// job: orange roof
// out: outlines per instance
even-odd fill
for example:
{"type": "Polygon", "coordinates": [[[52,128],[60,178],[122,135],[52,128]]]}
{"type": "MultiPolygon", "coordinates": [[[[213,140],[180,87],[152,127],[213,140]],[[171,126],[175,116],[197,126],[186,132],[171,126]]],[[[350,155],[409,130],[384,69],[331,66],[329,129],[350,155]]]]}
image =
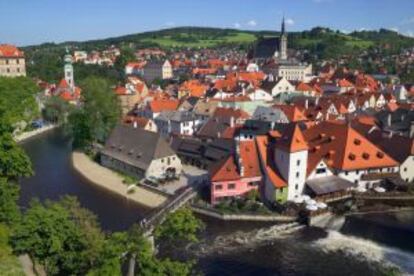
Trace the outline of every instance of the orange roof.
{"type": "Polygon", "coordinates": [[[57,87],[60,89],[68,89],[69,87],[68,83],[67,83],[66,79],[63,78],[59,83],[57,87]]]}
{"type": "Polygon", "coordinates": [[[313,87],[306,83],[302,82],[298,84],[296,88],[297,91],[305,92],[314,91],[315,89],[313,87]]]}
{"type": "Polygon", "coordinates": [[[207,86],[202,84],[197,80],[190,80],[185,82],[181,85],[180,90],[187,91],[188,91],[189,96],[192,96],[200,98],[200,97],[204,96],[205,92],[206,92],[208,87],[207,86]]]}
{"type": "Polygon", "coordinates": [[[155,99],[149,103],[149,106],[153,113],[158,113],[164,111],[176,111],[179,105],[179,102],[180,101],[171,99],[172,100],[167,99],[163,99],[157,100],[159,99],[155,99]]]}
{"type": "Polygon", "coordinates": [[[127,94],[127,90],[126,88],[122,86],[119,86],[115,88],[114,92],[118,95],[125,95],[127,94]]]}
{"type": "Polygon", "coordinates": [[[308,174],[312,171],[320,160],[325,159],[328,166],[347,171],[361,169],[388,167],[398,166],[397,162],[353,128],[345,123],[334,121],[325,121],[309,129],[304,131],[304,135],[310,147],[308,165],[308,174]]]}
{"type": "Polygon", "coordinates": [[[290,124],[283,132],[281,138],[277,140],[276,145],[276,147],[286,150],[291,153],[301,151],[308,150],[308,146],[303,134],[298,125],[299,124],[290,124]]]}
{"type": "Polygon", "coordinates": [[[303,111],[300,110],[297,106],[293,105],[279,105],[275,104],[277,105],[273,105],[273,107],[280,109],[286,116],[290,122],[296,122],[303,121],[307,120],[307,119],[303,111]]]}
{"type": "Polygon", "coordinates": [[[275,166],[271,157],[273,156],[270,151],[270,147],[268,147],[268,142],[269,144],[268,137],[266,136],[257,136],[256,138],[256,142],[258,150],[262,163],[265,172],[267,176],[275,188],[282,188],[287,186],[287,184],[285,180],[281,177],[275,166]]]}
{"type": "Polygon", "coordinates": [[[256,145],[254,140],[248,140],[244,141],[239,141],[239,156],[230,155],[227,159],[212,168],[211,173],[211,180],[214,182],[235,180],[243,178],[259,177],[261,174],[260,167],[256,145]],[[241,173],[241,169],[240,165],[243,166],[244,175],[240,175],[241,173]],[[239,161],[235,158],[240,158],[241,165],[238,164],[239,161]]]}
{"type": "Polygon", "coordinates": [[[18,49],[16,46],[7,44],[1,44],[0,47],[0,57],[6,57],[10,58],[17,57],[24,57],[24,52],[18,49]]]}
{"type": "Polygon", "coordinates": [[[338,83],[339,86],[342,87],[354,87],[354,85],[349,81],[345,79],[341,79],[338,83]]]}

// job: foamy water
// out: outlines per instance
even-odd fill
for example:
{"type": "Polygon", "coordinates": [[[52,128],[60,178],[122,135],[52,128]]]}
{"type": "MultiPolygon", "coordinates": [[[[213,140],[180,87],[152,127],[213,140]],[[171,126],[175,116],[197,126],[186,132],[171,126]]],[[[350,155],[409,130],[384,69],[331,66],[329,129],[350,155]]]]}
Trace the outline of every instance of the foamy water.
{"type": "Polygon", "coordinates": [[[405,275],[414,275],[414,254],[395,248],[382,245],[370,240],[365,239],[352,236],[344,235],[336,231],[330,230],[329,229],[327,237],[314,242],[313,244],[325,252],[330,252],[341,251],[354,256],[364,258],[369,261],[382,263],[382,264],[399,267],[405,275]]]}

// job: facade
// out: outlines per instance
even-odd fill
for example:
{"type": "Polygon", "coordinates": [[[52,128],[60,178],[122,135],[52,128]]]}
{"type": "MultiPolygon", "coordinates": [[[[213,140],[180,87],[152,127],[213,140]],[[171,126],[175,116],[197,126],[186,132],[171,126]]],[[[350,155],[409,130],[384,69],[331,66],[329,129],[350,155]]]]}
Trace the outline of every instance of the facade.
{"type": "Polygon", "coordinates": [[[26,76],[26,72],[25,61],[24,53],[14,46],[10,45],[2,44],[4,45],[0,45],[0,76],[7,77],[13,77],[26,76]]]}
{"type": "Polygon", "coordinates": [[[159,133],[165,137],[167,137],[170,135],[174,135],[193,136],[198,129],[201,124],[201,121],[194,113],[185,111],[166,111],[161,113],[155,120],[156,125],[157,125],[159,133]]]}
{"type": "Polygon", "coordinates": [[[220,162],[210,169],[211,189],[210,199],[212,204],[216,204],[222,200],[235,197],[244,196],[252,190],[258,190],[262,179],[262,175],[258,158],[257,149],[254,140],[236,140],[236,151],[221,162],[220,162]]]}
{"type": "Polygon", "coordinates": [[[291,63],[289,64],[282,64],[277,67],[277,76],[280,77],[285,78],[290,81],[300,81],[309,82],[312,78],[312,65],[310,64],[291,63]]]}
{"type": "Polygon", "coordinates": [[[106,143],[104,148],[101,152],[101,164],[104,166],[138,178],[157,179],[166,179],[179,176],[182,171],[181,161],[165,140],[157,133],[146,131],[142,129],[123,125],[118,125],[112,132],[106,143]]]}
{"type": "Polygon", "coordinates": [[[151,82],[155,80],[156,79],[160,79],[162,80],[169,79],[173,78],[173,69],[171,64],[167,59],[163,62],[159,61],[149,62],[144,66],[143,71],[143,77],[147,82],[151,82]]]}

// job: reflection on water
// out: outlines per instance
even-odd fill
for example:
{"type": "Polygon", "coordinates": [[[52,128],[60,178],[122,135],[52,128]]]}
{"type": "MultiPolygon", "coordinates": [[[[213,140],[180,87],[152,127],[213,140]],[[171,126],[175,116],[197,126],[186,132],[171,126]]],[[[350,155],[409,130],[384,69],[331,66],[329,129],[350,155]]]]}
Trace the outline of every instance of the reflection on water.
{"type": "Polygon", "coordinates": [[[32,198],[38,198],[41,200],[50,199],[55,200],[64,195],[70,195],[77,196],[82,205],[97,214],[103,228],[109,231],[124,230],[141,218],[148,210],[109,192],[89,183],[74,171],[71,165],[71,147],[69,141],[62,135],[61,130],[55,130],[50,132],[26,141],[23,146],[33,162],[35,172],[35,176],[21,181],[21,196],[20,203],[23,207],[27,206],[32,198]]]}

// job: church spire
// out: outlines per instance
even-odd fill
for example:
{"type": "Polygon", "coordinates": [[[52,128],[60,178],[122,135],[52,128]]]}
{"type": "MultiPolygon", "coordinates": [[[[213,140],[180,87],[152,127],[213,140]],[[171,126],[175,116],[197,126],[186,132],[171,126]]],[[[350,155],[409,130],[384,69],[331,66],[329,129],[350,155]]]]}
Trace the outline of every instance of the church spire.
{"type": "Polygon", "coordinates": [[[285,33],[285,17],[283,16],[281,27],[281,34],[284,35],[285,33]]]}

